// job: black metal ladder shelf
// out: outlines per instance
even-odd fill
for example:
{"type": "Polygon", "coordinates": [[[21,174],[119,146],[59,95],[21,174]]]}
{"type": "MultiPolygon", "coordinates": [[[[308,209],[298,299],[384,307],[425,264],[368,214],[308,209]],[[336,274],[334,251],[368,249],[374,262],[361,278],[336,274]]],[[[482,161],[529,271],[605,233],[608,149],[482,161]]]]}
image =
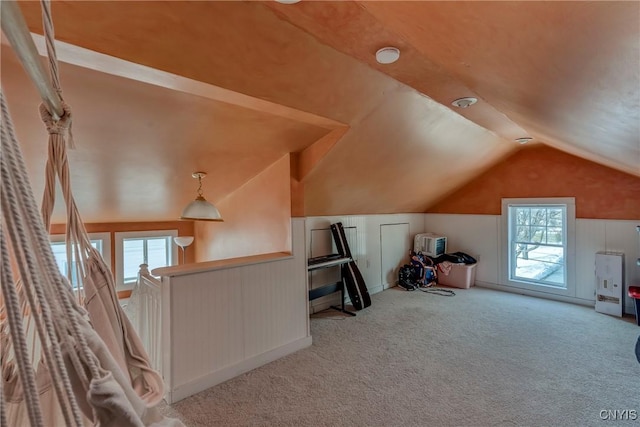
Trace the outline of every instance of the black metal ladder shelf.
{"type": "MultiPolygon", "coordinates": [[[[333,309],[352,316],[356,316],[356,313],[345,309],[345,286],[344,281],[343,270],[341,267],[341,280],[338,282],[322,286],[308,291],[309,301],[312,301],[316,299],[339,291],[341,300],[341,306],[329,306],[333,309]]],[[[338,258],[332,257],[320,257],[308,259],[308,272],[320,269],[343,265],[352,261],[351,257],[342,257],[338,258]]]]}

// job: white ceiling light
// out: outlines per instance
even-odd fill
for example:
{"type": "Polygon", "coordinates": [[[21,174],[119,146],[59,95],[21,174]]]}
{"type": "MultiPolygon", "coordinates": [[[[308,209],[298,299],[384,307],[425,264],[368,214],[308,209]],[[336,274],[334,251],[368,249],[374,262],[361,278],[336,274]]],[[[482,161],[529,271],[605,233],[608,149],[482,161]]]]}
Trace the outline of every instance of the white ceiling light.
{"type": "Polygon", "coordinates": [[[274,0],[277,2],[283,4],[294,4],[299,2],[302,0],[274,0]]]}
{"type": "Polygon", "coordinates": [[[528,137],[520,137],[522,138],[517,138],[514,140],[520,144],[525,144],[532,140],[534,138],[528,137]]]}
{"type": "Polygon", "coordinates": [[[206,176],[206,172],[194,172],[191,177],[198,179],[199,185],[197,198],[188,205],[183,211],[180,219],[187,220],[221,221],[223,221],[218,209],[204,198],[202,192],[202,179],[206,176]]]}
{"type": "Polygon", "coordinates": [[[463,97],[465,98],[460,98],[453,101],[452,105],[459,108],[467,108],[477,102],[477,98],[471,97],[463,97]]]}
{"type": "Polygon", "coordinates": [[[399,49],[394,47],[385,47],[380,49],[376,53],[376,59],[378,63],[385,64],[390,64],[395,62],[399,59],[400,53],[399,49]]]}

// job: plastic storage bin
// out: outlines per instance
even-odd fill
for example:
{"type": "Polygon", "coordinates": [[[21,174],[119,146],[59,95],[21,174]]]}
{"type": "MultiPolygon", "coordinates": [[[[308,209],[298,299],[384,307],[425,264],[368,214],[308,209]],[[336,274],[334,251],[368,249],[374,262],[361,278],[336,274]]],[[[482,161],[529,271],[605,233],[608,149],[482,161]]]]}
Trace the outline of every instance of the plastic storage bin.
{"type": "Polygon", "coordinates": [[[459,288],[469,288],[475,284],[475,276],[476,264],[452,264],[451,269],[448,275],[446,275],[440,270],[438,270],[438,283],[441,285],[459,288]]]}

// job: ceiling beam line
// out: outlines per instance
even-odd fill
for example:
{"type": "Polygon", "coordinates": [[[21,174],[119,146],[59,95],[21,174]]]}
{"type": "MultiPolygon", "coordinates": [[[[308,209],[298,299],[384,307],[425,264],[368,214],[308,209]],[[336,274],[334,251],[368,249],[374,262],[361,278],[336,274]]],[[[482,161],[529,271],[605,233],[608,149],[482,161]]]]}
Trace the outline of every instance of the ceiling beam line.
{"type": "MultiPolygon", "coordinates": [[[[60,41],[56,41],[57,56],[59,61],[84,68],[157,86],[257,111],[293,120],[331,130],[346,127],[345,123],[293,108],[247,95],[217,86],[118,58],[60,41]]],[[[42,35],[31,33],[37,52],[41,55],[46,55],[46,44],[45,39],[42,35]]]]}

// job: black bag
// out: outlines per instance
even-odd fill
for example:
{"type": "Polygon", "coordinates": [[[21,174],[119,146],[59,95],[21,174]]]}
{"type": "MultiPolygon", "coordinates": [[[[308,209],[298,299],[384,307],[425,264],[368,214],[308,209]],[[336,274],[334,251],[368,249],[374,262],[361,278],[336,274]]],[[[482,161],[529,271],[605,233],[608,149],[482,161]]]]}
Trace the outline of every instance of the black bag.
{"type": "Polygon", "coordinates": [[[461,252],[456,252],[452,253],[444,254],[438,257],[432,259],[433,263],[438,264],[447,261],[454,263],[463,263],[468,265],[470,264],[474,264],[478,261],[476,259],[465,253],[461,252]]]}
{"type": "Polygon", "coordinates": [[[399,276],[398,285],[402,288],[408,291],[414,291],[418,286],[415,269],[413,265],[404,264],[399,270],[399,276]]]}

